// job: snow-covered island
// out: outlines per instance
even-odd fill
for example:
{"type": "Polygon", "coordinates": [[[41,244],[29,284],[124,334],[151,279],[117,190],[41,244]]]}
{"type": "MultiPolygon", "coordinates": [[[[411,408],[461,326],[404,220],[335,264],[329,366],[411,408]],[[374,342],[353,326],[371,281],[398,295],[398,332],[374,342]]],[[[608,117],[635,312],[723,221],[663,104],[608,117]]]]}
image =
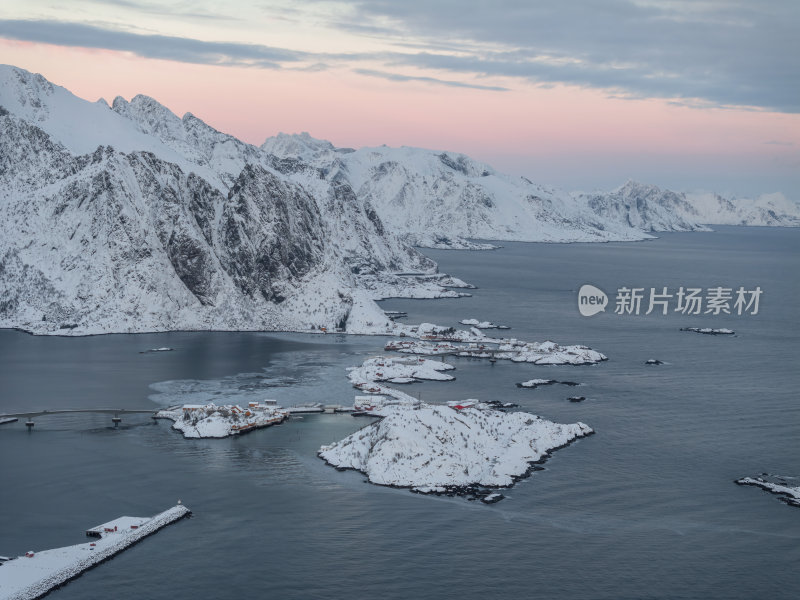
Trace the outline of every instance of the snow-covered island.
{"type": "Polygon", "coordinates": [[[414,357],[401,357],[397,358],[380,356],[368,359],[359,367],[349,368],[349,378],[357,387],[359,383],[376,382],[385,382],[399,384],[413,383],[423,380],[448,381],[455,380],[453,376],[443,372],[455,369],[453,365],[443,362],[414,357]]]}
{"type": "Polygon", "coordinates": [[[544,365],[587,365],[594,364],[607,360],[606,356],[586,346],[580,345],[562,346],[551,341],[539,342],[527,342],[514,339],[503,339],[483,338],[478,341],[465,344],[452,342],[445,338],[435,338],[439,341],[409,340],[392,340],[385,345],[385,350],[411,354],[432,355],[452,354],[463,357],[500,359],[544,365]]]}
{"type": "Polygon", "coordinates": [[[538,387],[557,384],[565,385],[570,386],[578,386],[583,384],[570,381],[560,381],[549,379],[532,379],[527,381],[515,384],[518,388],[527,388],[534,389],[538,387]]]}
{"type": "Polygon", "coordinates": [[[584,345],[574,345],[562,346],[551,341],[539,342],[525,342],[520,340],[510,339],[500,343],[494,357],[498,359],[506,359],[515,362],[525,362],[543,365],[584,365],[595,364],[607,360],[606,356],[584,345]]]}
{"type": "Polygon", "coordinates": [[[693,332],[697,333],[711,335],[731,335],[735,334],[735,331],[727,328],[705,328],[689,327],[685,327],[680,329],[683,331],[693,332]]]}
{"type": "Polygon", "coordinates": [[[480,321],[476,319],[464,319],[460,321],[460,324],[469,326],[474,327],[481,330],[486,329],[497,329],[506,330],[511,328],[505,325],[498,325],[488,321],[480,321]]]}
{"type": "Polygon", "coordinates": [[[419,400],[404,392],[389,386],[385,383],[406,384],[424,380],[441,381],[453,381],[455,377],[443,372],[456,368],[448,363],[415,357],[393,357],[379,356],[368,359],[359,367],[348,368],[348,377],[355,388],[371,396],[356,396],[352,410],[357,415],[385,416],[385,409],[394,405],[419,406],[419,400]]]}
{"type": "Polygon", "coordinates": [[[490,496],[496,488],[510,487],[518,480],[530,474],[535,464],[544,460],[551,452],[593,432],[591,428],[583,423],[557,424],[528,413],[518,412],[507,413],[497,410],[480,408],[472,401],[465,401],[466,405],[439,406],[420,404],[415,407],[398,405],[385,408],[383,419],[370,424],[340,441],[320,448],[318,455],[329,464],[340,469],[355,469],[365,474],[371,483],[388,486],[408,488],[416,492],[467,496],[492,502],[500,498],[490,496]]]}
{"type": "Polygon", "coordinates": [[[778,476],[774,476],[763,475],[763,476],[754,478],[750,477],[746,477],[735,481],[738,485],[756,486],[779,496],[782,501],[792,506],[800,506],[800,485],[789,485],[788,478],[778,476]],[[767,477],[773,480],[768,482],[767,477]]]}
{"type": "Polygon", "coordinates": [[[90,542],[55,549],[39,551],[29,551],[24,555],[0,563],[0,597],[4,600],[32,600],[42,597],[52,590],[79,576],[87,570],[110,558],[166,526],[191,514],[190,510],[179,504],[151,518],[122,517],[88,530],[86,534],[93,538],[90,542]]]}
{"type": "Polygon", "coordinates": [[[268,400],[261,402],[250,402],[246,409],[237,405],[216,405],[212,403],[203,405],[185,404],[158,411],[154,417],[173,421],[172,428],[181,432],[185,438],[222,438],[281,423],[289,417],[290,412],[276,405],[275,401],[268,400]]]}

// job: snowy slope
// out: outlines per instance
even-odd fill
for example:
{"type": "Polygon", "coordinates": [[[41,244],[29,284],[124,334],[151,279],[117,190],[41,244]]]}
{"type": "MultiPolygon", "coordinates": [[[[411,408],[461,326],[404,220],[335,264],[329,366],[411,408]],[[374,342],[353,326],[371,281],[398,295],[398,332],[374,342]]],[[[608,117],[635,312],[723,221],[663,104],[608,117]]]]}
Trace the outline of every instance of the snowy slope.
{"type": "Polygon", "coordinates": [[[653,232],[705,230],[704,224],[800,225],[800,208],[779,194],[735,201],[713,196],[689,195],[631,181],[613,191],[588,194],[570,194],[558,189],[538,185],[524,178],[505,175],[482,163],[460,154],[406,147],[388,148],[337,149],[331,143],[303,133],[298,135],[281,134],[266,140],[260,148],[289,162],[311,164],[323,176],[347,181],[358,195],[370,203],[387,226],[413,244],[429,247],[474,248],[465,238],[489,240],[561,242],[588,241],[635,240],[649,238],[653,232]]]}
{"type": "Polygon", "coordinates": [[[625,223],[638,230],[651,232],[660,231],[688,231],[704,229],[697,220],[698,213],[684,195],[650,185],[629,181],[617,189],[606,193],[580,194],[576,197],[599,217],[618,223],[625,223]]]}
{"type": "Polygon", "coordinates": [[[702,225],[789,226],[800,226],[800,206],[790,201],[781,193],[765,194],[755,198],[744,198],[728,197],[713,193],[694,192],[680,193],[628,180],[622,187],[610,192],[578,195],[597,215],[620,221],[624,221],[640,229],[650,231],[686,231],[702,229],[702,225]]]}
{"type": "Polygon", "coordinates": [[[194,163],[156,138],[142,131],[134,123],[111,110],[104,100],[92,103],[79,98],[64,88],[53,84],[40,75],[15,67],[0,65],[0,106],[15,116],[40,129],[54,141],[64,146],[71,154],[78,155],[93,153],[100,145],[110,145],[120,152],[141,151],[151,152],[163,160],[177,164],[185,171],[194,171],[217,187],[218,181],[214,172],[194,163]]]}
{"type": "Polygon", "coordinates": [[[393,406],[386,409],[386,416],[338,442],[320,448],[319,456],[336,467],[353,469],[363,472],[374,484],[414,488],[421,491],[434,491],[453,486],[463,487],[471,485],[496,486],[510,486],[530,469],[531,463],[541,460],[552,451],[593,432],[583,423],[557,424],[527,413],[509,413],[488,409],[467,408],[459,410],[446,406],[423,405],[419,408],[393,406]]]}
{"type": "Polygon", "coordinates": [[[310,163],[328,176],[348,181],[357,194],[373,206],[384,223],[411,243],[428,247],[472,247],[464,238],[498,240],[569,242],[578,241],[636,240],[648,237],[630,225],[600,218],[567,193],[537,185],[525,179],[501,174],[488,165],[475,161],[464,155],[414,148],[363,148],[355,151],[337,150],[331,144],[303,134],[296,136],[280,135],[265,141],[261,149],[285,158],[310,163]]]}
{"type": "Polygon", "coordinates": [[[324,180],[308,165],[291,170],[283,161],[217,131],[188,114],[182,120],[153,100],[139,95],[129,103],[117,98],[113,111],[104,103],[88,103],[38,76],[13,67],[0,67],[0,266],[0,327],[17,327],[37,333],[75,334],[183,329],[289,329],[330,328],[373,320],[370,299],[406,293],[426,298],[454,294],[433,280],[395,276],[393,272],[435,273],[436,265],[388,232],[372,208],[359,200],[346,183],[324,180]]]}
{"type": "Polygon", "coordinates": [[[696,219],[703,223],[725,225],[769,226],[788,226],[793,227],[800,226],[800,207],[780,193],[764,194],[754,198],[740,198],[707,192],[691,192],[686,194],[687,199],[696,213],[696,219]]]}

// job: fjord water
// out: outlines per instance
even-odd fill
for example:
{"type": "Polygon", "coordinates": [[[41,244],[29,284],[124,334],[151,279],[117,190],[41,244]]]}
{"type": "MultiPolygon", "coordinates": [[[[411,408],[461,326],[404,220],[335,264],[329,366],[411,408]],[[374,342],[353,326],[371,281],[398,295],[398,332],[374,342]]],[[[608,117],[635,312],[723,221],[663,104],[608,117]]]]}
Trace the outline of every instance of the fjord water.
{"type": "MultiPolygon", "coordinates": [[[[507,492],[507,499],[491,506],[368,485],[360,473],[335,471],[314,456],[318,446],[345,437],[366,422],[346,415],[315,415],[230,440],[184,440],[165,423],[131,415],[114,431],[106,414],[40,418],[30,434],[21,423],[0,426],[0,555],[12,555],[81,542],[84,529],[121,515],[153,515],[181,499],[196,516],[168,528],[55,592],[53,598],[670,598],[796,598],[800,593],[800,511],[755,488],[734,486],[733,479],[762,472],[800,477],[798,337],[800,229],[721,228],[713,233],[664,234],[659,240],[629,244],[508,244],[494,252],[425,251],[446,271],[478,286],[471,298],[447,300],[386,300],[383,308],[409,312],[409,322],[429,321],[449,326],[469,317],[512,326],[505,334],[524,339],[586,344],[608,355],[609,361],[592,367],[550,367],[454,358],[456,382],[415,384],[404,389],[432,402],[471,397],[517,402],[524,409],[559,422],[584,421],[597,433],[555,453],[545,467],[507,492]],[[589,282],[613,297],[619,287],[762,287],[759,315],[614,315],[612,309],[588,319],[579,315],[575,292],[589,282]],[[516,388],[514,384],[534,377],[583,382],[583,387],[516,388]],[[679,331],[685,326],[730,327],[737,336],[711,336],[679,331]],[[661,366],[645,366],[649,357],[665,361],[661,366]],[[579,404],[566,399],[575,394],[588,398],[579,404]]],[[[354,396],[344,369],[381,350],[385,338],[247,333],[178,333],[47,339],[4,330],[0,334],[0,413],[28,407],[46,408],[112,406],[139,408],[210,399],[225,402],[272,397],[285,404],[310,401],[348,403],[354,396]],[[173,352],[140,354],[141,349],[172,346],[173,352]]]]}

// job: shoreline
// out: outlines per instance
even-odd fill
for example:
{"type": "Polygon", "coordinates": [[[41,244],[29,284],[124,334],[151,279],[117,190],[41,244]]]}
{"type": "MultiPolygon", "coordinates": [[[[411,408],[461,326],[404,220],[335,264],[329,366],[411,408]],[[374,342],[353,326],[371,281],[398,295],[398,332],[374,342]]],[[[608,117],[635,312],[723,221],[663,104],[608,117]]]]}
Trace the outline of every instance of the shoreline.
{"type": "MultiPolygon", "coordinates": [[[[302,333],[320,335],[326,334],[317,330],[277,329],[216,329],[212,328],[194,329],[159,329],[139,331],[111,331],[95,333],[81,333],[75,334],[55,332],[51,333],[36,332],[17,325],[0,327],[0,331],[6,330],[18,331],[33,336],[61,337],[65,338],[99,336],[106,335],[127,335],[169,333],[211,332],[220,333],[302,333]]],[[[658,240],[662,237],[651,235],[651,237],[636,239],[582,241],[531,241],[509,240],[477,240],[490,244],[497,242],[529,244],[578,244],[592,245],[596,244],[653,242],[658,240]]],[[[372,299],[374,303],[392,299],[413,300],[427,300],[458,299],[467,296],[447,296],[418,297],[398,296],[389,296],[372,299]]],[[[800,227],[785,225],[713,225],[717,227],[728,227],[740,229],[754,228],[765,229],[800,229],[800,227]]],[[[719,233],[718,228],[709,230],[673,231],[657,232],[661,234],[676,234],[719,233]]],[[[425,250],[439,250],[477,252],[485,250],[451,248],[430,248],[422,246],[414,247],[425,250]]],[[[345,331],[340,333],[344,335],[389,336],[392,334],[374,333],[349,333],[345,331]]],[[[460,286],[446,286],[442,288],[462,289],[460,286]]],[[[471,285],[463,289],[479,289],[471,285]]],[[[504,249],[503,245],[491,250],[504,249]]],[[[708,228],[709,224],[702,224],[708,228]]]]}

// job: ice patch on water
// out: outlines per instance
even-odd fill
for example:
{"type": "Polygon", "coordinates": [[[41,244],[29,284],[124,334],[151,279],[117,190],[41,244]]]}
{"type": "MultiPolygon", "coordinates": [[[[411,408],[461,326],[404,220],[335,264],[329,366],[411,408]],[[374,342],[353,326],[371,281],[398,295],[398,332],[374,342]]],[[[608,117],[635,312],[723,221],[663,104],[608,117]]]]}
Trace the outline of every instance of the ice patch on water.
{"type": "Polygon", "coordinates": [[[292,406],[309,402],[341,403],[345,399],[352,399],[350,384],[342,375],[340,364],[330,361],[330,354],[323,352],[309,352],[300,356],[295,352],[288,356],[274,359],[261,371],[239,373],[212,379],[185,379],[156,382],[149,386],[153,392],[149,396],[150,400],[162,407],[186,404],[238,404],[246,407],[248,402],[275,399],[281,406],[292,406]],[[342,395],[337,389],[347,393],[342,395]]]}

